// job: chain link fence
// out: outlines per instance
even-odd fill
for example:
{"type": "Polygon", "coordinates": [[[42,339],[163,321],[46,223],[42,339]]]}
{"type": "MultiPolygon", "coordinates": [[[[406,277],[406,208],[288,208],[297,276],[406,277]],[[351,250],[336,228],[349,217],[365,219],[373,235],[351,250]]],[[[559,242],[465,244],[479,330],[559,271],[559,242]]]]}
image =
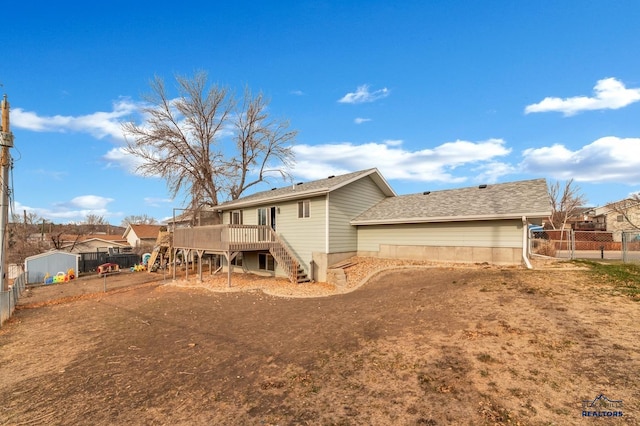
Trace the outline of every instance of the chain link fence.
{"type": "Polygon", "coordinates": [[[4,322],[10,318],[14,311],[18,300],[26,288],[27,275],[25,271],[16,277],[12,285],[10,286],[8,291],[0,291],[0,328],[4,322]]]}
{"type": "Polygon", "coordinates": [[[622,259],[624,263],[633,262],[640,262],[640,231],[628,231],[622,233],[622,259]]]}
{"type": "Polygon", "coordinates": [[[529,240],[531,253],[562,259],[587,259],[620,260],[624,262],[640,262],[640,231],[617,233],[602,231],[578,231],[570,229],[568,230],[531,230],[529,240]]]}

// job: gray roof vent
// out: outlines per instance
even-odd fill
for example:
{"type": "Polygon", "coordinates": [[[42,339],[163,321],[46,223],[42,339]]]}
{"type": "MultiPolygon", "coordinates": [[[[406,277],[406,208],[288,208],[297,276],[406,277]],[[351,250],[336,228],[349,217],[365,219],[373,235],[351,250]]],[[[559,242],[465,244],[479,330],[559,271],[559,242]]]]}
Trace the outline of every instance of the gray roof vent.
{"type": "Polygon", "coordinates": [[[278,188],[273,187],[275,188],[270,189],[273,191],[277,189],[278,188]]]}
{"type": "Polygon", "coordinates": [[[487,184],[480,184],[478,187],[479,189],[483,189],[487,188],[487,184]]]}
{"type": "Polygon", "coordinates": [[[423,195],[428,195],[432,192],[430,191],[425,191],[424,190],[423,195]]]}
{"type": "Polygon", "coordinates": [[[331,179],[335,177],[335,175],[332,175],[328,176],[328,179],[331,179]]]}
{"type": "Polygon", "coordinates": [[[298,186],[304,184],[302,183],[304,182],[299,182],[295,184],[298,186]]]}

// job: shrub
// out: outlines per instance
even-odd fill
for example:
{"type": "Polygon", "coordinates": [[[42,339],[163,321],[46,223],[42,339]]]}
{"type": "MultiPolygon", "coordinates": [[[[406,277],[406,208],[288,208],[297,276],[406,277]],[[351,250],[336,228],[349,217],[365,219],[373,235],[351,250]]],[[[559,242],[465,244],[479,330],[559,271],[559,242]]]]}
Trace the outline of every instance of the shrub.
{"type": "Polygon", "coordinates": [[[551,257],[555,257],[557,252],[554,241],[540,241],[540,242],[534,251],[537,255],[538,254],[551,257]]]}

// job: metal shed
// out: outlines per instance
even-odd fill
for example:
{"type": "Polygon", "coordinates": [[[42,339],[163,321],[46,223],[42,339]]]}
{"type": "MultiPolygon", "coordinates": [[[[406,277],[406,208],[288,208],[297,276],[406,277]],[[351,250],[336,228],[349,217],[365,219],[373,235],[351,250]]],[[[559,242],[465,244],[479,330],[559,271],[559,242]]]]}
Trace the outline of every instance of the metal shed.
{"type": "Polygon", "coordinates": [[[44,279],[47,274],[53,276],[59,272],[66,273],[69,269],[73,269],[77,275],[79,268],[79,261],[80,257],[78,254],[60,251],[52,251],[32,256],[25,259],[25,270],[27,274],[29,284],[38,283],[43,283],[44,279]]]}

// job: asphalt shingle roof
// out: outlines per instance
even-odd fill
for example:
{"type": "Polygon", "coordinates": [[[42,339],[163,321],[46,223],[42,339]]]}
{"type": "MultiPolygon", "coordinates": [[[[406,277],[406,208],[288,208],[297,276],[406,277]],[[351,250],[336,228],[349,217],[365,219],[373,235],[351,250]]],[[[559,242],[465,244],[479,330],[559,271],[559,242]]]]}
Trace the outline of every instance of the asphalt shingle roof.
{"type": "Polygon", "coordinates": [[[313,181],[300,183],[270,190],[258,192],[238,199],[220,204],[217,208],[224,209],[232,208],[239,205],[252,204],[257,204],[274,200],[295,198],[299,194],[301,198],[311,193],[326,193],[338,188],[347,183],[362,177],[372,174],[378,170],[372,169],[363,170],[342,175],[335,176],[313,181]]]}
{"type": "Polygon", "coordinates": [[[134,225],[130,225],[130,229],[135,232],[136,236],[141,239],[148,239],[157,238],[159,232],[161,228],[161,225],[136,224],[135,224],[134,225]]]}
{"type": "Polygon", "coordinates": [[[484,189],[478,186],[457,189],[434,191],[386,198],[354,219],[351,224],[419,222],[472,219],[472,218],[483,219],[506,217],[519,217],[523,215],[541,217],[551,215],[551,209],[548,196],[547,185],[545,179],[536,179],[521,181],[488,185],[484,189]]]}

